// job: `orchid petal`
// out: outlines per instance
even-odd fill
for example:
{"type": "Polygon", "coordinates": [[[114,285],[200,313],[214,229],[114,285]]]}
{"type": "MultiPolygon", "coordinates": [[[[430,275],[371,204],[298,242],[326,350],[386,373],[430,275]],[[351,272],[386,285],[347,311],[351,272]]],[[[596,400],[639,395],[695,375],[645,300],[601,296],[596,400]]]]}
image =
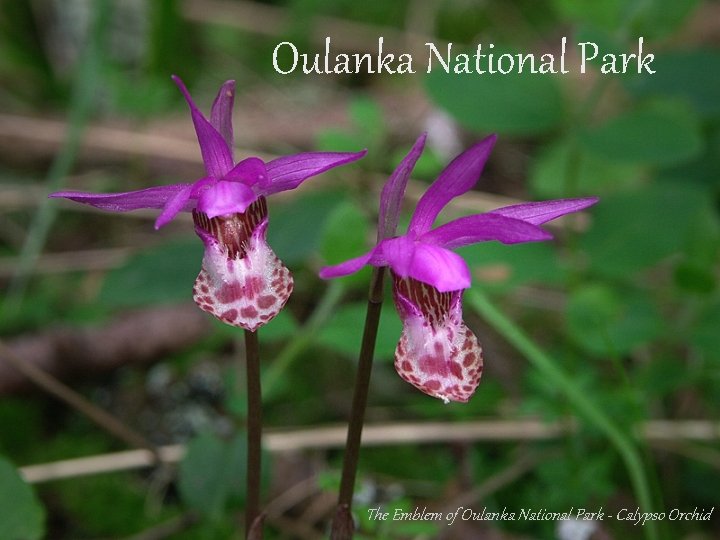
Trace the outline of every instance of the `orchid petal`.
{"type": "Polygon", "coordinates": [[[171,221],[186,205],[190,198],[195,186],[191,184],[189,185],[179,192],[167,202],[163,210],[156,220],[155,225],[155,229],[158,229],[171,221]]]}
{"type": "Polygon", "coordinates": [[[410,236],[404,235],[399,237],[383,240],[376,249],[381,249],[387,263],[398,276],[405,277],[409,276],[412,263],[416,247],[416,242],[410,236]]]}
{"type": "Polygon", "coordinates": [[[445,292],[469,288],[471,281],[470,270],[462,257],[451,251],[441,247],[417,241],[416,248],[409,275],[418,280],[433,286],[441,292],[445,292]]]}
{"type": "Polygon", "coordinates": [[[240,182],[249,187],[255,185],[262,187],[268,185],[268,175],[265,163],[260,159],[256,157],[250,157],[241,161],[225,176],[224,180],[235,182],[240,182]]]}
{"type": "Polygon", "coordinates": [[[222,85],[212,106],[210,120],[211,124],[222,136],[230,150],[231,158],[234,144],[234,139],[232,121],[232,115],[235,92],[235,81],[229,80],[222,85]]]}
{"type": "Polygon", "coordinates": [[[321,269],[319,273],[320,278],[327,279],[346,276],[356,272],[366,265],[372,256],[372,252],[369,252],[360,256],[332,266],[326,266],[321,269]]]}
{"type": "MultiPolygon", "coordinates": [[[[179,193],[193,184],[181,183],[150,188],[128,192],[100,194],[76,191],[68,191],[56,192],[49,195],[50,198],[65,198],[77,202],[89,205],[103,210],[115,212],[123,212],[148,208],[162,208],[179,193]]],[[[185,207],[181,210],[189,210],[189,207],[185,207]]]]}
{"type": "Polygon", "coordinates": [[[197,209],[207,215],[208,218],[244,212],[251,203],[257,199],[255,193],[247,186],[239,182],[219,181],[213,186],[206,189],[200,194],[197,205],[197,209]]]}
{"type": "Polygon", "coordinates": [[[550,233],[531,223],[510,217],[489,213],[468,216],[454,220],[422,235],[418,240],[446,248],[453,248],[486,241],[496,240],[506,244],[549,240],[553,237],[550,233]]]}
{"type": "Polygon", "coordinates": [[[381,193],[378,226],[378,242],[383,239],[393,237],[396,230],[403,198],[409,177],[423,150],[427,135],[423,133],[416,141],[409,153],[406,155],[385,184],[381,193]]]}
{"type": "Polygon", "coordinates": [[[192,188],[190,196],[191,198],[195,199],[199,198],[200,194],[207,189],[213,186],[217,183],[217,179],[210,177],[204,177],[192,183],[192,188]]]}
{"type": "Polygon", "coordinates": [[[289,271],[278,258],[266,242],[267,218],[259,223],[245,243],[242,255],[230,256],[226,247],[214,240],[209,234],[205,234],[206,247],[201,270],[196,280],[193,290],[193,298],[199,307],[227,324],[243,328],[250,331],[255,331],[277,315],[285,305],[293,289],[293,280],[289,271]]]}
{"type": "Polygon", "coordinates": [[[462,321],[461,291],[441,292],[431,286],[412,279],[402,278],[393,275],[393,297],[403,323],[403,330],[395,352],[395,367],[400,377],[422,391],[447,403],[451,401],[467,402],[479,384],[483,367],[482,350],[476,337],[462,321]]]}
{"type": "Polygon", "coordinates": [[[308,178],[319,174],[335,167],[355,161],[363,157],[368,152],[365,150],[357,153],[341,152],[313,152],[303,153],[281,157],[266,163],[267,170],[270,180],[269,185],[263,189],[262,195],[267,195],[295,188],[308,178]]]}
{"type": "Polygon", "coordinates": [[[422,242],[415,241],[405,236],[384,241],[382,245],[383,254],[394,273],[400,277],[411,277],[424,283],[431,285],[441,292],[453,291],[468,288],[471,282],[469,269],[462,257],[442,247],[422,242]]]}
{"type": "Polygon", "coordinates": [[[441,173],[437,179],[428,189],[419,201],[408,227],[408,232],[419,235],[428,231],[432,226],[438,214],[450,200],[470,190],[477,182],[497,138],[494,134],[474,145],[454,159],[441,173]]]}
{"type": "Polygon", "coordinates": [[[596,197],[588,198],[563,199],[537,202],[524,203],[505,207],[492,210],[489,214],[505,216],[537,225],[550,221],[564,215],[582,210],[597,203],[599,199],[596,197]]]}
{"type": "Polygon", "coordinates": [[[172,79],[177,84],[184,96],[190,109],[193,122],[200,147],[203,160],[207,172],[210,176],[220,179],[233,168],[233,161],[229,146],[223,137],[207,120],[196,106],[182,80],[178,76],[173,76],[172,79]]]}

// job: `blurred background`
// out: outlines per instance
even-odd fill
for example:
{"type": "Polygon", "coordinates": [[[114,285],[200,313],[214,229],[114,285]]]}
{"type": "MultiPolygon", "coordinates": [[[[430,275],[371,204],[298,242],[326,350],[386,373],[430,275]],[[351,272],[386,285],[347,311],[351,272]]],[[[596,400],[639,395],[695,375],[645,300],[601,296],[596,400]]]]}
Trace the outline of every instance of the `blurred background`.
{"type": "MultiPolygon", "coordinates": [[[[316,277],[319,267],[363,253],[374,239],[378,196],[383,182],[423,129],[430,141],[408,187],[407,212],[451,157],[481,137],[497,132],[500,138],[476,190],[447,206],[443,220],[523,200],[599,195],[601,203],[552,227],[555,242],[510,246],[488,243],[461,250],[473,271],[474,286],[531,337],[570,381],[637,446],[657,511],[708,511],[717,504],[720,478],[720,272],[720,2],[695,0],[348,1],[4,0],[0,2],[0,472],[0,538],[14,539],[157,538],[240,539],[239,511],[243,506],[243,375],[235,360],[243,351],[239,331],[215,323],[191,304],[191,288],[203,254],[187,214],[155,232],[153,211],[113,215],[45,197],[55,190],[122,191],[198,179],[204,171],[190,118],[170,74],[180,75],[206,114],[221,82],[237,80],[235,115],[236,157],[271,156],[306,150],[369,150],[367,157],[271,200],[269,242],[295,276],[295,292],[283,313],[260,331],[268,455],[266,461],[267,538],[322,538],[334,506],[369,277],[368,271],[327,284],[316,277]],[[424,74],[425,41],[474,52],[478,42],[509,52],[558,54],[562,37],[568,37],[568,64],[574,72],[561,76],[424,74]],[[416,52],[417,74],[282,75],[273,70],[272,51],[280,41],[293,42],[300,52],[322,53],[326,35],[332,38],[333,53],[376,53],[380,35],[386,52],[416,52]],[[598,61],[585,75],[578,74],[577,42],[596,42],[602,53],[634,53],[641,35],[656,74],[601,75],[598,61]],[[132,432],[115,436],[57,397],[57,379],[132,432]],[[148,468],[144,453],[116,454],[141,446],[168,447],[174,466],[148,468]],[[27,467],[63,461],[64,467],[27,467]]],[[[444,405],[399,380],[391,362],[401,327],[387,292],[371,389],[355,510],[363,538],[639,539],[645,529],[608,518],[571,531],[552,521],[377,522],[367,520],[367,508],[533,510],[603,509],[610,515],[639,504],[622,459],[596,426],[585,422],[564,388],[554,385],[465,300],[465,318],[485,347],[485,376],[469,404],[444,405]]],[[[659,521],[663,538],[718,538],[720,519],[717,510],[705,521],[659,521]]]]}

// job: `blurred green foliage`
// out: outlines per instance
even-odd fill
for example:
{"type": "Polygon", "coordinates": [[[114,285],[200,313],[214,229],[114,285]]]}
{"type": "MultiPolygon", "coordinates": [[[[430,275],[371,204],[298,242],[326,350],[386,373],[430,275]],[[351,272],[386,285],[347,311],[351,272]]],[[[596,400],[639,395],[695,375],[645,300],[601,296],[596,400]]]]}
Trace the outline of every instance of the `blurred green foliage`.
{"type": "MultiPolygon", "coordinates": [[[[720,274],[720,51],[706,43],[683,43],[693,31],[686,26],[708,3],[665,0],[556,0],[476,3],[453,0],[420,9],[420,2],[276,1],[262,4],[284,9],[290,22],[261,36],[190,16],[179,0],[115,3],[100,62],[93,74],[98,90],[88,97],[95,120],[161,122],[165,113],[184,111],[182,101],[167,77],[178,72],[205,104],[220,81],[236,77],[239,94],[271,88],[304,108],[306,96],[331,89],[347,99],[347,122],[341,127],[322,127],[306,145],[328,150],[370,149],[367,158],[349,170],[332,174],[324,186],[270,206],[269,243],[296,276],[296,290],[287,310],[261,331],[265,372],[285,358],[264,415],[269,427],[344,422],[364,316],[368,271],[343,279],[337,301],[322,304],[328,285],[315,277],[318,267],[363,254],[374,241],[378,179],[387,175],[416,138],[383,99],[384,93],[423,93],[420,108],[439,108],[450,116],[464,143],[497,131],[502,145],[490,161],[485,181],[501,194],[531,199],[601,195],[588,220],[568,218],[552,243],[507,246],[494,243],[462,248],[475,279],[572,376],[572,382],[629,432],[636,422],[652,419],[717,419],[720,414],[720,274]],[[577,77],[544,75],[460,76],[435,70],[429,76],[320,78],[280,77],[271,70],[271,49],[283,38],[315,48],[311,33],[323,30],[317,15],[383,28],[428,32],[468,52],[479,42],[496,44],[495,52],[539,50],[566,34],[570,42],[596,41],[604,51],[631,51],[643,35],[657,73],[577,77]],[[322,325],[305,326],[320,311],[322,325]]],[[[37,488],[38,497],[6,459],[0,461],[0,538],[42,538],[46,524],[57,539],[129,535],[190,510],[204,518],[176,538],[229,538],[236,529],[233,514],[242,506],[243,448],[241,429],[228,438],[203,432],[191,440],[175,484],[166,496],[148,496],[150,480],[133,473],[66,480],[37,488]]],[[[121,309],[187,300],[203,249],[192,233],[154,237],[149,244],[138,230],[150,223],[101,225],[104,216],[67,214],[57,221],[47,251],[128,244],[131,238],[144,240],[124,265],[106,272],[73,272],[35,278],[20,313],[0,323],[4,336],[60,323],[76,324],[108,318],[121,309]]],[[[371,397],[370,419],[453,421],[532,414],[552,421],[576,415],[561,391],[539,375],[466,308],[466,318],[486,344],[487,374],[477,394],[467,406],[444,406],[412,390],[395,376],[391,362],[400,326],[388,292],[381,322],[371,397]]],[[[60,117],[70,104],[90,2],[0,2],[0,112],[60,117]]],[[[615,506],[633,496],[621,462],[596,431],[583,424],[575,434],[559,440],[524,445],[532,451],[553,456],[477,505],[494,509],[542,506],[560,512],[577,505],[615,506]]],[[[440,506],[465,474],[477,485],[513,463],[518,445],[508,442],[375,448],[362,453],[362,478],[381,487],[400,486],[381,502],[388,508],[412,509],[421,501],[440,506]],[[458,450],[466,452],[470,470],[457,471],[458,450]]],[[[0,417],[0,450],[16,463],[77,457],[114,448],[87,424],[56,423],[49,406],[3,398],[0,417]]],[[[656,480],[656,498],[683,510],[716,503],[717,443],[679,443],[683,458],[646,450],[646,468],[656,480]]],[[[121,186],[153,185],[154,166],[139,159],[107,163],[94,154],[77,172],[107,166],[100,186],[121,178],[121,186]]],[[[376,522],[364,518],[374,503],[357,505],[362,535],[375,538],[434,537],[436,524],[376,522]]],[[[237,333],[218,324],[206,350],[166,359],[184,373],[203,355],[223,356],[237,333]]],[[[40,183],[47,162],[29,159],[14,161],[0,172],[3,184],[40,183]]],[[[227,387],[217,412],[234,423],[244,415],[244,400],[229,367],[222,373],[227,387]]],[[[719,530],[716,521],[709,523],[664,522],[668,539],[701,531],[709,538],[719,530]]],[[[433,179],[444,163],[439,148],[428,148],[416,170],[418,178],[433,179]]],[[[553,524],[495,523],[514,533],[554,539],[553,524]]],[[[13,237],[11,224],[24,228],[32,212],[12,210],[0,225],[13,237]]],[[[603,524],[620,539],[637,531],[620,524],[603,524]]],[[[0,254],[16,256],[18,245],[1,237],[0,254]]],[[[257,151],[285,149],[290,141],[280,140],[257,151]]]]}
{"type": "Polygon", "coordinates": [[[22,480],[14,466],[4,458],[0,457],[0,508],[4,508],[3,517],[0,521],[0,537],[11,539],[34,540],[43,538],[45,529],[45,512],[31,487],[22,480]]]}

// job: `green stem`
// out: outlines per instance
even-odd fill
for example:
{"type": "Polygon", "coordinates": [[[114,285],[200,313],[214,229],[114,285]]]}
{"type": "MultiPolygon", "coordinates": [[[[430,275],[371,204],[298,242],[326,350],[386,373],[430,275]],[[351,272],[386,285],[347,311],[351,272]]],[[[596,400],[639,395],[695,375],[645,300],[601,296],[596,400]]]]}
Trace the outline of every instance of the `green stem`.
{"type": "Polygon", "coordinates": [[[262,436],[262,402],[258,338],[257,333],[245,330],[245,337],[247,384],[247,467],[246,516],[245,520],[246,538],[250,536],[251,529],[260,512],[260,499],[262,436]]]}
{"type": "Polygon", "coordinates": [[[361,444],[361,439],[370,381],[374,353],[383,297],[384,267],[374,267],[371,279],[365,323],[360,353],[347,436],[337,511],[332,523],[331,540],[352,540],[353,531],[351,511],[354,488],[361,444]]]}
{"type": "MultiPolygon", "coordinates": [[[[67,133],[64,143],[48,171],[45,183],[48,193],[60,190],[75,161],[98,85],[99,73],[102,61],[102,45],[110,14],[110,1],[103,0],[94,4],[95,10],[86,46],[80,59],[69,109],[67,133]]],[[[21,252],[18,263],[0,310],[6,314],[16,314],[20,306],[27,287],[28,277],[44,247],[48,234],[57,214],[57,204],[44,196],[40,202],[21,252]]]]}
{"type": "MultiPolygon", "coordinates": [[[[566,396],[578,413],[605,435],[621,456],[628,471],[631,482],[642,511],[652,512],[653,505],[648,482],[638,450],[630,437],[614,424],[610,418],[578,387],[567,374],[510,320],[501,311],[496,308],[485,294],[476,288],[466,291],[465,298],[476,311],[524,355],[533,366],[537,369],[552,383],[564,392],[566,396]]],[[[644,529],[646,538],[656,540],[660,537],[654,521],[648,521],[644,529]]]]}

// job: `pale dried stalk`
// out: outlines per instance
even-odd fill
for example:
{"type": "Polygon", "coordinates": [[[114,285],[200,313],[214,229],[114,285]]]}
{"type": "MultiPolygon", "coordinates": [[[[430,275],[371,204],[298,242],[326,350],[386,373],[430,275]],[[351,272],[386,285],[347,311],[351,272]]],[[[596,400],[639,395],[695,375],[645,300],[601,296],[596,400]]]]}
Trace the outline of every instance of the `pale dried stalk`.
{"type": "MultiPolygon", "coordinates": [[[[575,429],[573,423],[557,424],[546,424],[538,420],[494,420],[448,424],[436,422],[426,423],[392,423],[365,426],[363,432],[363,446],[380,446],[487,441],[534,441],[556,439],[572,433],[575,429]]],[[[134,450],[28,466],[19,469],[28,482],[37,483],[66,478],[147,467],[153,465],[152,454],[146,450],[134,450]]],[[[268,451],[277,453],[309,449],[321,449],[340,448],[345,444],[346,429],[343,425],[320,428],[294,430],[270,431],[264,437],[264,446],[268,451]]],[[[688,421],[655,420],[646,422],[637,430],[648,442],[661,444],[667,441],[691,440],[698,441],[720,441],[720,422],[698,420],[688,421]]],[[[160,459],[166,463],[174,463],[182,459],[185,450],[181,444],[158,448],[160,459]]]]}
{"type": "Polygon", "coordinates": [[[157,449],[141,434],[128,426],[106,411],[93,403],[36,365],[24,361],[16,356],[12,350],[0,340],[0,354],[5,361],[43,390],[85,416],[107,432],[130,445],[142,448],[150,455],[153,463],[162,461],[157,449]]]}
{"type": "MultiPolygon", "coordinates": [[[[343,51],[367,52],[376,51],[379,37],[383,36],[383,50],[414,55],[427,55],[426,42],[431,41],[442,51],[446,46],[445,42],[432,37],[414,32],[399,30],[393,27],[373,25],[350,21],[346,19],[318,15],[313,17],[309,37],[315,44],[324,44],[326,37],[331,37],[333,47],[343,51]]],[[[183,3],[183,15],[189,20],[232,27],[251,33],[269,36],[281,36],[283,31],[292,25],[292,14],[288,9],[255,2],[241,1],[194,0],[183,3]]]]}

